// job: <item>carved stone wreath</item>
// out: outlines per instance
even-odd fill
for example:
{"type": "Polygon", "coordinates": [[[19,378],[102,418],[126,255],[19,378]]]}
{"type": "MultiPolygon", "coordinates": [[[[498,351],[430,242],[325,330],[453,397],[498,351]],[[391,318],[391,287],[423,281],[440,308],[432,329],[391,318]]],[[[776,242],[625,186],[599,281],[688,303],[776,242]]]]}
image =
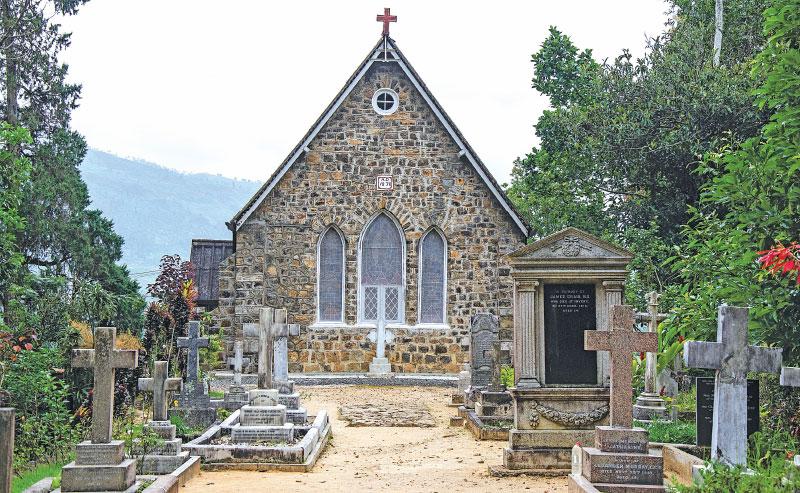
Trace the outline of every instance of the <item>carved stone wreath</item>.
{"type": "Polygon", "coordinates": [[[588,252],[592,252],[592,247],[576,236],[570,235],[566,236],[560,241],[551,246],[551,251],[555,252],[560,249],[562,254],[567,257],[576,257],[580,255],[582,250],[586,250],[588,252]]]}
{"type": "Polygon", "coordinates": [[[535,401],[532,401],[532,410],[528,417],[533,428],[538,427],[540,416],[543,416],[553,422],[569,428],[579,428],[596,422],[601,420],[608,414],[610,409],[607,404],[592,410],[583,412],[573,412],[561,411],[542,405],[535,401]]]}

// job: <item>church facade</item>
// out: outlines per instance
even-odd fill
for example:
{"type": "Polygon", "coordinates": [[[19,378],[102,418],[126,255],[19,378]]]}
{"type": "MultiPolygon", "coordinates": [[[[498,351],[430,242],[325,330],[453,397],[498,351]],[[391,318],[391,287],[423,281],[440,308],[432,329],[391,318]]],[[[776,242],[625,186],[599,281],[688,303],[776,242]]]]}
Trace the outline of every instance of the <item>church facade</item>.
{"type": "Polygon", "coordinates": [[[359,372],[374,371],[454,373],[469,359],[471,315],[485,311],[500,316],[502,339],[510,339],[513,325],[513,284],[506,255],[524,246],[530,231],[501,189],[392,40],[384,35],[284,162],[228,224],[233,234],[233,252],[218,265],[218,305],[214,312],[229,344],[236,338],[249,337],[262,305],[288,309],[288,323],[299,325],[299,333],[289,338],[290,372],[359,372]]]}

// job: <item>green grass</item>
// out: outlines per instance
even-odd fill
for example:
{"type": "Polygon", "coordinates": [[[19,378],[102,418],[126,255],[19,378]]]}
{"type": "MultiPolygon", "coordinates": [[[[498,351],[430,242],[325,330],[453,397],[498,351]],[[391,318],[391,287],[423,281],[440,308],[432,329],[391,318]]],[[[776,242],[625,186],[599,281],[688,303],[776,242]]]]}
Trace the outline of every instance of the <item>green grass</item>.
{"type": "Polygon", "coordinates": [[[661,421],[654,421],[650,423],[645,423],[635,420],[634,425],[648,430],[649,434],[649,440],[652,442],[671,443],[694,444],[696,440],[696,426],[694,422],[678,421],[671,422],[661,421]]]}
{"type": "Polygon", "coordinates": [[[209,397],[212,399],[220,399],[224,398],[224,392],[222,391],[213,391],[213,390],[208,392],[209,397]]]}
{"type": "Polygon", "coordinates": [[[31,470],[25,472],[19,477],[14,477],[12,480],[12,493],[20,493],[42,479],[48,477],[60,477],[61,473],[61,469],[64,464],[60,463],[55,463],[51,464],[42,464],[31,470]]]}

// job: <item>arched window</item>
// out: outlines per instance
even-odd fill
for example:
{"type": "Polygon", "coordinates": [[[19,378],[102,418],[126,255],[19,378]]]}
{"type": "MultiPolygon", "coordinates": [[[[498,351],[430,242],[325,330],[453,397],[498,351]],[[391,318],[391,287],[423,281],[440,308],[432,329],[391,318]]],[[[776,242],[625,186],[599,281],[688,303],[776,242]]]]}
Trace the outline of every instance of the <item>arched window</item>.
{"type": "Polygon", "coordinates": [[[320,238],[318,249],[318,321],[323,322],[343,322],[344,286],[344,240],[339,231],[331,225],[325,230],[320,238]]]}
{"type": "Polygon", "coordinates": [[[361,320],[369,322],[401,322],[404,318],[404,289],[403,285],[404,241],[402,233],[395,221],[385,213],[380,213],[367,225],[363,234],[360,247],[360,279],[361,320]]]}
{"type": "Polygon", "coordinates": [[[431,229],[423,237],[420,244],[419,293],[419,318],[418,323],[425,324],[445,324],[445,316],[446,266],[446,243],[440,232],[435,229],[431,229]]]}

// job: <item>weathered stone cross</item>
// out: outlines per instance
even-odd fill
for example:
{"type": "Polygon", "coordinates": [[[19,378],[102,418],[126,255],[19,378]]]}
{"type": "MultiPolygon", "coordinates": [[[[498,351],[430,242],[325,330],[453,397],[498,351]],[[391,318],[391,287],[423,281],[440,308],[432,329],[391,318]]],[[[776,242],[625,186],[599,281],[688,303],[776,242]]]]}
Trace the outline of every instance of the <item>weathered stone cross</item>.
{"type": "MultiPolygon", "coordinates": [[[[658,313],[659,295],[656,291],[647,294],[648,302],[648,313],[637,313],[636,316],[637,321],[648,322],[648,326],[649,332],[657,334],[658,324],[668,316],[662,313],[658,313]]],[[[657,374],[657,352],[647,352],[646,356],[645,379],[645,383],[644,394],[652,396],[659,396],[659,389],[656,388],[657,374]]]]}
{"type": "Polygon", "coordinates": [[[94,378],[92,408],[91,443],[110,443],[112,436],[112,429],[115,375],[115,368],[136,368],[138,351],[132,350],[115,350],[116,327],[97,327],[94,331],[94,349],[76,349],[72,351],[72,368],[93,368],[94,378]]]}
{"type": "Polygon", "coordinates": [[[142,391],[153,393],[153,421],[166,421],[168,404],[166,393],[169,391],[176,391],[181,389],[181,382],[180,378],[168,378],[168,361],[156,361],[154,365],[153,378],[138,378],[138,388],[142,391]]]}
{"type": "Polygon", "coordinates": [[[188,348],[187,365],[187,373],[186,380],[192,386],[192,390],[196,392],[196,388],[202,389],[199,380],[199,349],[205,347],[209,347],[209,338],[205,337],[200,337],[200,325],[199,321],[190,321],[188,329],[188,337],[181,337],[177,338],[177,346],[180,348],[188,348]]]}
{"type": "Polygon", "coordinates": [[[718,312],[717,342],[688,341],[684,347],[684,360],[688,368],[716,369],[711,451],[713,459],[732,465],[745,465],[747,456],[747,372],[776,373],[780,371],[782,360],[782,349],[751,346],[747,345],[748,333],[748,308],[720,305],[718,312]]]}
{"type": "Polygon", "coordinates": [[[259,326],[259,341],[258,364],[258,389],[272,389],[274,347],[274,338],[272,332],[272,327],[274,322],[275,310],[269,307],[265,307],[260,309],[259,326]]]}
{"type": "Polygon", "coordinates": [[[610,311],[610,331],[588,330],[584,332],[585,350],[608,351],[610,355],[610,369],[611,373],[610,392],[610,426],[629,428],[632,426],[632,353],[646,351],[657,352],[657,334],[651,333],[642,333],[634,331],[634,309],[628,305],[613,305],[610,311]]]}
{"type": "Polygon", "coordinates": [[[389,36],[389,23],[393,22],[397,22],[397,16],[390,15],[390,8],[384,8],[384,15],[377,15],[376,20],[383,23],[383,27],[382,36],[389,36]]]}

